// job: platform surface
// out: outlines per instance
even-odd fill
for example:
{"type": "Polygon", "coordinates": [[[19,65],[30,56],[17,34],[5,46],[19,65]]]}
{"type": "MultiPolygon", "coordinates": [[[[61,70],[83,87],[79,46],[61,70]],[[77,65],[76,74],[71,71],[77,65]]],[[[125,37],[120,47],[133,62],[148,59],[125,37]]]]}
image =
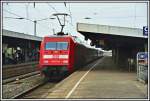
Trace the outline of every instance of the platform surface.
{"type": "Polygon", "coordinates": [[[112,98],[147,98],[147,85],[143,84],[138,81],[137,81],[135,72],[131,72],[120,70],[113,64],[111,57],[104,57],[94,62],[82,69],[77,71],[72,74],[67,78],[61,82],[52,89],[50,89],[47,93],[43,95],[43,98],[51,99],[52,98],[78,98],[76,99],[85,98],[91,99],[112,98]]]}

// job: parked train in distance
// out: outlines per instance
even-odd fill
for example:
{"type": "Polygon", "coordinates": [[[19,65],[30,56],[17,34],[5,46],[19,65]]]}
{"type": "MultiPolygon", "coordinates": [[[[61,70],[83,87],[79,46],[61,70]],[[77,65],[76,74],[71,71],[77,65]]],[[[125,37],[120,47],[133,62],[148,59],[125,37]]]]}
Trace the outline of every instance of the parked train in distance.
{"type": "Polygon", "coordinates": [[[77,37],[72,36],[68,35],[53,35],[51,36],[46,36],[44,37],[42,43],[41,41],[40,52],[39,66],[38,68],[44,76],[49,78],[55,73],[56,75],[56,72],[60,74],[59,75],[67,73],[71,73],[77,69],[82,67],[86,64],[103,56],[103,52],[99,50],[94,48],[90,48],[79,42],[77,37]]]}

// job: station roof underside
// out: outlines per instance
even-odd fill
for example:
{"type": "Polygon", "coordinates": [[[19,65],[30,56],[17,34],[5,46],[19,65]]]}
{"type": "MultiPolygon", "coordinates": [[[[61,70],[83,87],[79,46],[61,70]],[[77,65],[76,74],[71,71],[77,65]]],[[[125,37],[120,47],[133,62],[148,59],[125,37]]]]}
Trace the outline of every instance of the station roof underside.
{"type": "Polygon", "coordinates": [[[42,41],[42,37],[35,36],[31,35],[29,35],[22,33],[11,31],[3,29],[2,36],[12,37],[22,39],[31,40],[38,41],[42,41]]]}
{"type": "Polygon", "coordinates": [[[104,25],[90,24],[82,23],[78,23],[77,26],[77,30],[80,32],[86,32],[97,33],[101,33],[109,35],[116,35],[123,36],[136,37],[143,38],[147,38],[147,36],[143,36],[143,30],[138,28],[121,27],[115,26],[104,25]]]}
{"type": "Polygon", "coordinates": [[[77,26],[77,31],[83,35],[87,38],[91,40],[104,40],[106,45],[106,46],[111,47],[113,47],[117,45],[120,46],[125,46],[123,47],[128,46],[128,47],[130,46],[143,45],[143,44],[148,42],[148,37],[144,36],[143,35],[143,31],[142,29],[134,28],[122,27],[112,26],[104,25],[90,24],[82,23],[78,23],[77,26]]]}

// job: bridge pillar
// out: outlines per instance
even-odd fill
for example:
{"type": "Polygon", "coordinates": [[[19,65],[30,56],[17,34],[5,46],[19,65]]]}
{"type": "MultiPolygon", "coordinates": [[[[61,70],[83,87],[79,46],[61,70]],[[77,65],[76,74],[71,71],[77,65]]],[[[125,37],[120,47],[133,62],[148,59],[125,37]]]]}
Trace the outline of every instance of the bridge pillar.
{"type": "Polygon", "coordinates": [[[112,60],[115,61],[115,49],[112,49],[112,60]]]}
{"type": "Polygon", "coordinates": [[[125,48],[119,47],[118,48],[118,54],[117,65],[122,69],[127,69],[128,65],[128,58],[130,54],[130,51],[125,48]]]}
{"type": "Polygon", "coordinates": [[[113,60],[114,58],[115,62],[118,66],[119,67],[126,70],[132,71],[136,71],[136,56],[138,52],[142,52],[147,51],[147,46],[148,48],[147,44],[143,45],[142,47],[142,45],[131,47],[117,47],[114,49],[115,51],[113,55],[114,55],[113,58],[114,56],[113,60]]]}
{"type": "Polygon", "coordinates": [[[144,47],[145,52],[148,52],[148,44],[146,43],[145,42],[144,47]]]}

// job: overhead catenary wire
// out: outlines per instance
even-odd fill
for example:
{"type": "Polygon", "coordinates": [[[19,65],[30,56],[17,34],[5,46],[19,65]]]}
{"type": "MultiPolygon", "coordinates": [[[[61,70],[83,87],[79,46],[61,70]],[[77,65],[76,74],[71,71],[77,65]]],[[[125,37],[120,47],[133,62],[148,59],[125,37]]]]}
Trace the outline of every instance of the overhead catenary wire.
{"type": "MultiPolygon", "coordinates": [[[[19,15],[5,9],[3,10],[8,13],[9,13],[18,17],[23,18],[26,20],[28,20],[33,22],[35,21],[25,17],[23,17],[19,15]]],[[[48,17],[36,20],[36,21],[40,21],[47,20],[51,17],[53,16],[51,15],[52,16],[48,17]]]]}
{"type": "Polygon", "coordinates": [[[71,24],[69,25],[73,26],[72,19],[72,14],[70,8],[70,4],[68,3],[69,4],[69,8],[67,8],[67,3],[65,1],[64,4],[66,8],[69,12],[70,13],[69,16],[71,20],[71,24]]]}
{"type": "MultiPolygon", "coordinates": [[[[35,8],[34,6],[35,13],[36,11],[39,15],[43,15],[43,13],[41,13],[41,12],[38,8],[38,6],[36,6],[35,8]]],[[[35,21],[40,21],[49,19],[51,17],[47,17],[43,18],[35,21]]],[[[35,5],[35,2],[34,3],[35,5]]]]}
{"type": "Polygon", "coordinates": [[[48,3],[46,4],[51,8],[57,13],[59,12],[54,8],[56,7],[54,7],[48,3]]]}
{"type": "MultiPolygon", "coordinates": [[[[49,7],[53,9],[55,13],[59,13],[58,12],[55,7],[54,7],[48,3],[47,3],[49,7]]],[[[66,19],[67,23],[68,23],[72,26],[73,26],[72,21],[72,19],[71,14],[72,16],[71,11],[69,11],[71,15],[69,15],[71,18],[71,23],[67,20],[66,19]]],[[[62,20],[62,19],[61,18],[61,20],[62,20]]]]}
{"type": "MultiPolygon", "coordinates": [[[[25,20],[31,21],[31,22],[34,22],[34,21],[43,21],[43,20],[47,20],[50,19],[50,17],[52,17],[53,15],[50,16],[50,17],[47,17],[42,19],[33,20],[28,18],[29,17],[29,11],[28,10],[29,3],[25,7],[26,8],[26,17],[21,16],[18,14],[15,13],[6,9],[3,9],[5,12],[9,13],[9,14],[14,15],[14,16],[19,17],[18,19],[20,18],[20,19],[25,19],[25,20]]],[[[48,4],[50,8],[51,7],[57,14],[58,12],[55,7],[51,6],[50,4],[48,4]]],[[[72,26],[72,24],[68,20],[65,21],[68,23],[72,26]]],[[[40,24],[43,27],[43,25],[40,24]]],[[[45,26],[44,26],[44,29],[45,29],[45,26]]],[[[8,18],[10,18],[8,17],[8,18]]],[[[36,8],[35,9],[36,9],[36,8]]],[[[17,18],[16,18],[17,19],[17,18]]],[[[62,20],[62,19],[61,19],[62,20]]],[[[49,28],[48,28],[49,29],[49,28]]]]}
{"type": "MultiPolygon", "coordinates": [[[[30,18],[23,17],[17,14],[12,12],[5,9],[3,9],[4,11],[10,14],[14,15],[18,17],[29,21],[34,22],[34,20],[28,19],[30,18]]],[[[47,20],[51,17],[47,18],[49,17],[37,20],[36,21],[40,21],[47,20]]],[[[46,29],[45,26],[41,25],[39,26],[41,26],[45,29],[46,29]]],[[[6,17],[9,18],[13,18],[11,17],[6,17]]],[[[37,24],[38,24],[38,23],[37,22],[37,24]]],[[[48,27],[48,29],[49,29],[49,28],[48,27]]]]}
{"type": "MultiPolygon", "coordinates": [[[[72,19],[72,13],[70,7],[70,3],[68,3],[69,7],[68,10],[70,14],[69,16],[71,20],[71,24],[70,22],[66,20],[74,29],[76,29],[73,25],[73,20],[72,22],[73,17],[72,19]]],[[[66,7],[67,9],[67,6],[66,7]]]]}
{"type": "MultiPolygon", "coordinates": [[[[55,7],[54,7],[48,3],[46,4],[51,8],[52,8],[55,13],[59,13],[58,12],[55,7]]],[[[73,26],[72,23],[71,23],[67,20],[66,19],[64,20],[68,23],[72,26],[73,26]]],[[[59,18],[62,22],[64,19],[60,18],[59,18]]],[[[60,25],[62,23],[58,20],[59,22],[60,25]]],[[[58,15],[57,18],[58,19],[58,15]]]]}
{"type": "Polygon", "coordinates": [[[73,25],[72,20],[72,14],[70,8],[70,3],[69,5],[69,9],[71,21],[72,26],[73,25]]]}
{"type": "Polygon", "coordinates": [[[21,16],[12,12],[5,9],[3,9],[4,11],[10,14],[14,15],[18,17],[20,17],[33,22],[32,20],[21,16]]]}

